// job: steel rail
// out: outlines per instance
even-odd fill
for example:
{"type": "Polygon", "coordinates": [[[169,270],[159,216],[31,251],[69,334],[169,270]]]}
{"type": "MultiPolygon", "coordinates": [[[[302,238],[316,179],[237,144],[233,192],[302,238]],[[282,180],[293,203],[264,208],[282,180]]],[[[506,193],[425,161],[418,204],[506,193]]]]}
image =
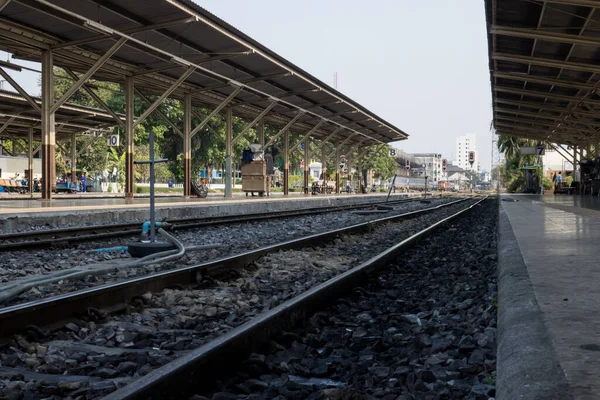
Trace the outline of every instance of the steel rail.
{"type": "Polygon", "coordinates": [[[283,331],[292,329],[300,323],[307,320],[313,313],[326,307],[337,299],[365,282],[365,276],[375,271],[383,269],[396,260],[399,255],[417,242],[446,224],[454,220],[484,201],[487,196],[468,207],[429,226],[356,267],[310,289],[303,293],[256,317],[245,324],[233,329],[214,340],[159,368],[128,385],[102,398],[103,400],[166,399],[186,398],[192,395],[214,388],[214,382],[225,374],[231,372],[232,364],[242,360],[251,352],[257,351],[276,335],[283,331]]]}
{"type": "MultiPolygon", "coordinates": [[[[30,248],[41,248],[59,245],[67,245],[79,242],[108,238],[131,236],[141,234],[141,222],[130,223],[88,226],[24,232],[0,234],[0,248],[0,252],[12,251],[30,248]]],[[[394,200],[388,203],[384,202],[362,203],[345,205],[318,207],[307,209],[300,209],[233,215],[206,217],[196,217],[161,221],[172,224],[170,230],[189,229],[202,227],[272,219],[320,214],[335,211],[364,208],[386,204],[401,204],[418,200],[417,198],[394,200]]]]}
{"type": "Polygon", "coordinates": [[[345,234],[367,231],[376,225],[415,217],[470,200],[470,198],[463,198],[445,204],[369,221],[342,228],[303,237],[224,257],[199,264],[147,275],[119,282],[81,290],[21,304],[0,308],[0,337],[19,332],[29,325],[47,326],[56,325],[63,321],[85,313],[89,308],[117,310],[126,308],[132,299],[149,291],[158,292],[170,287],[197,283],[206,274],[215,273],[238,268],[242,268],[267,254],[283,250],[297,249],[315,245],[319,245],[345,234]]]}

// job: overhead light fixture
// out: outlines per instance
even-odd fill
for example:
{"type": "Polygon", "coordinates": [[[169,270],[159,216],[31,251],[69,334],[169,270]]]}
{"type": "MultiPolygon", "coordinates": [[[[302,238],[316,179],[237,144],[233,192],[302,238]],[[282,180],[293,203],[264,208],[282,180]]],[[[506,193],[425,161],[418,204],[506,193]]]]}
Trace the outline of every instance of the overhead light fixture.
{"type": "Polygon", "coordinates": [[[94,21],[90,20],[86,20],[88,21],[84,21],[83,25],[87,28],[96,32],[99,33],[106,35],[112,35],[115,33],[114,30],[94,21]]]}
{"type": "Polygon", "coordinates": [[[21,72],[22,70],[21,66],[5,61],[0,61],[0,66],[16,71],[21,72]]]}
{"type": "Polygon", "coordinates": [[[228,83],[228,84],[239,87],[243,87],[243,84],[237,81],[233,80],[229,80],[228,83]]]}
{"type": "Polygon", "coordinates": [[[279,99],[273,96],[270,96],[268,97],[270,101],[277,103],[279,100],[279,99]]]}
{"type": "Polygon", "coordinates": [[[178,57],[173,57],[169,60],[174,63],[175,63],[184,67],[191,67],[193,64],[190,62],[182,58],[178,57]]]}

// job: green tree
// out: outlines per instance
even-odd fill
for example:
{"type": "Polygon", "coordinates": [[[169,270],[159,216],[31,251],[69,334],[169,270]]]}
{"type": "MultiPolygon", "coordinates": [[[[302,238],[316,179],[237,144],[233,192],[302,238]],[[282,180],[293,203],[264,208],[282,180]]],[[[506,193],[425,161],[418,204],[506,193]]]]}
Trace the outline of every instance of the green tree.
{"type": "Polygon", "coordinates": [[[389,150],[388,146],[378,146],[367,151],[363,168],[368,170],[369,169],[373,170],[376,178],[381,179],[387,179],[397,174],[398,164],[395,158],[389,156],[389,150]]]}

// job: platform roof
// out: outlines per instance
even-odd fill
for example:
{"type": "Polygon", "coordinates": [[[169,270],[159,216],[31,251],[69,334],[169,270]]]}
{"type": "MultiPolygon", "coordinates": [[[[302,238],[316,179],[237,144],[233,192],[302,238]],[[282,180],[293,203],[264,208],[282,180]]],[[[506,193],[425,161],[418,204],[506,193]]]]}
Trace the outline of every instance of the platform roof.
{"type": "MultiPolygon", "coordinates": [[[[0,137],[28,137],[30,127],[34,129],[34,137],[39,141],[41,128],[39,113],[32,108],[24,97],[19,94],[4,90],[0,90],[0,137]]],[[[57,139],[66,136],[70,137],[72,133],[81,134],[86,133],[91,135],[99,133],[111,132],[110,128],[116,124],[112,116],[100,109],[80,106],[67,103],[56,110],[55,119],[57,128],[56,133],[57,139]]],[[[37,97],[30,97],[40,106],[42,101],[37,97]]]]}
{"type": "MultiPolygon", "coordinates": [[[[191,94],[194,106],[216,106],[229,96],[239,87],[243,88],[230,104],[237,116],[255,118],[275,100],[266,120],[272,124],[285,125],[300,114],[290,129],[301,133],[318,126],[313,135],[319,140],[329,136],[332,141],[345,141],[349,144],[361,142],[366,145],[406,139],[408,135],[341,93],[327,85],[189,0],[0,0],[0,49],[11,52],[18,58],[40,62],[42,50],[52,50],[55,64],[83,74],[121,38],[127,39],[105,65],[93,75],[94,79],[122,82],[125,76],[133,76],[137,87],[146,94],[160,94],[193,67],[193,71],[169,97],[182,99],[185,94],[191,94]]],[[[385,87],[373,87],[375,91],[386,91],[385,87]]]]}
{"type": "Polygon", "coordinates": [[[600,141],[597,130],[600,125],[600,95],[597,91],[600,84],[600,66],[598,62],[600,55],[600,17],[599,0],[485,0],[488,34],[489,58],[493,103],[494,125],[497,133],[572,145],[586,145],[591,141],[596,142],[600,141]]]}

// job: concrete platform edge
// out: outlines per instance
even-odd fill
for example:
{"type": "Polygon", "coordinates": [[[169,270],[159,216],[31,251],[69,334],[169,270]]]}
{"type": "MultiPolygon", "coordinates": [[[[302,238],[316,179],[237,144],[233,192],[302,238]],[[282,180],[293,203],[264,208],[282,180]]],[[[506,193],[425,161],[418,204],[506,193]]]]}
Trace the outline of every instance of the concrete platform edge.
{"type": "Polygon", "coordinates": [[[569,400],[574,398],[563,371],[559,363],[547,328],[540,310],[530,278],[516,238],[509,220],[504,210],[500,207],[498,230],[498,333],[496,399],[501,400],[525,399],[530,400],[569,400]]]}
{"type": "MultiPolygon", "coordinates": [[[[192,217],[207,217],[238,214],[257,213],[329,206],[334,206],[361,203],[381,202],[385,200],[385,195],[364,195],[362,196],[320,197],[316,198],[306,197],[266,199],[262,201],[237,201],[182,203],[161,203],[156,205],[156,215],[158,220],[178,219],[192,217]]],[[[85,225],[79,220],[85,220],[85,224],[92,225],[113,224],[136,221],[141,223],[149,218],[149,209],[147,205],[136,204],[127,209],[127,205],[122,205],[115,209],[108,205],[105,209],[87,210],[83,207],[72,209],[54,209],[47,212],[25,212],[21,214],[0,214],[0,232],[5,233],[26,230],[32,226],[50,226],[60,228],[70,226],[85,225]]],[[[396,195],[390,200],[398,200],[402,196],[396,195]]]]}

